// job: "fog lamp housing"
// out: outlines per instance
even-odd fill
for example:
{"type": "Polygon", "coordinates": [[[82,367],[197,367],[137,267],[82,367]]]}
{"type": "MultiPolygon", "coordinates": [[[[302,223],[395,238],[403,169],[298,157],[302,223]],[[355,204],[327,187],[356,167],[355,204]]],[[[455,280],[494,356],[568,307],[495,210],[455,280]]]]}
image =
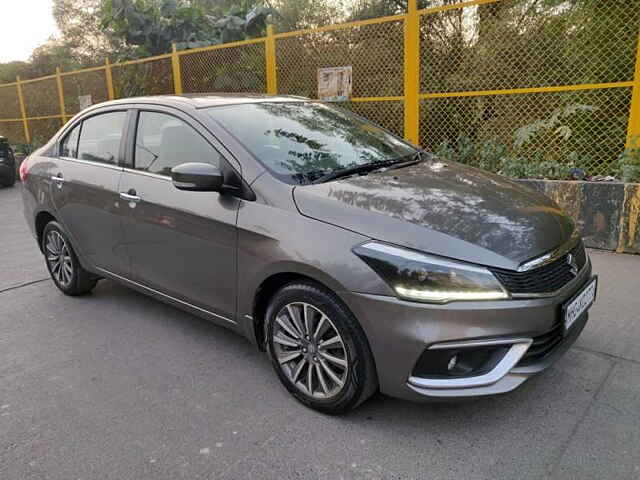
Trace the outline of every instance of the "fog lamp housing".
{"type": "Polygon", "coordinates": [[[509,350],[510,345],[491,345],[461,348],[427,349],[422,353],[415,365],[411,375],[414,377],[446,379],[479,376],[487,373],[495,367],[509,350]]]}

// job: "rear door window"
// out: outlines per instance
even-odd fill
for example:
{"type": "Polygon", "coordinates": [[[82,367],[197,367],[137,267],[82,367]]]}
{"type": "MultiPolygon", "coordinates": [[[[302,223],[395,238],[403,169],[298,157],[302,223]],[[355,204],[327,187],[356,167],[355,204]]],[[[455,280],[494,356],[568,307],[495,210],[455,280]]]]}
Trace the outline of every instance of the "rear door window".
{"type": "Polygon", "coordinates": [[[63,141],[60,148],[60,156],[63,157],[73,158],[77,158],[78,142],[81,124],[79,124],[70,131],[67,135],[63,141]]]}
{"type": "Polygon", "coordinates": [[[135,169],[152,173],[169,176],[172,168],[183,163],[190,162],[208,163],[219,167],[221,157],[219,152],[213,147],[191,126],[178,118],[168,114],[156,112],[140,111],[137,129],[135,149],[135,169]]]}
{"type": "Polygon", "coordinates": [[[83,121],[78,148],[78,158],[84,160],[93,161],[108,164],[117,165],[119,160],[119,151],[127,116],[127,112],[108,112],[110,113],[98,114],[83,121]]]}

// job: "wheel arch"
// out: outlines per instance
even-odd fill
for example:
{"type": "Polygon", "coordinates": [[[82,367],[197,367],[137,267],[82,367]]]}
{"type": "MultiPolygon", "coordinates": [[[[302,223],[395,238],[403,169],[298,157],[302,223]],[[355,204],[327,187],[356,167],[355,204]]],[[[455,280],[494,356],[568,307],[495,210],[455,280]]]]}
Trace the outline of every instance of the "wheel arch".
{"type": "Polygon", "coordinates": [[[56,217],[48,211],[44,210],[38,212],[35,218],[35,229],[36,237],[40,251],[43,253],[42,238],[45,226],[52,221],[58,221],[56,217]]]}
{"type": "Polygon", "coordinates": [[[276,292],[286,285],[296,281],[313,283],[336,294],[346,305],[340,294],[341,287],[338,283],[323,275],[315,275],[306,271],[302,272],[294,267],[290,270],[274,272],[264,278],[256,289],[253,299],[252,308],[252,323],[251,340],[256,343],[259,349],[265,351],[265,315],[269,302],[276,292]]]}
{"type": "Polygon", "coordinates": [[[65,227],[57,216],[54,215],[50,210],[42,209],[36,213],[34,223],[34,230],[40,251],[44,254],[42,238],[46,226],[49,222],[53,221],[57,222],[60,227],[67,237],[82,267],[87,270],[94,271],[89,268],[90,265],[83,255],[74,238],[65,227]]]}

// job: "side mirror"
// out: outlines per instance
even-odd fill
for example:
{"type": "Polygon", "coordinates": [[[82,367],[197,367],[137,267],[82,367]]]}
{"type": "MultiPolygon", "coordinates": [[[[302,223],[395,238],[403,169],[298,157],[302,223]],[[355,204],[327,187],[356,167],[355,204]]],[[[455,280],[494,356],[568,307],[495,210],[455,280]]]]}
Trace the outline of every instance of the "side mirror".
{"type": "Polygon", "coordinates": [[[193,191],[221,191],[224,182],[224,178],[219,168],[207,163],[192,163],[181,164],[171,169],[171,176],[173,184],[178,190],[193,191]]]}

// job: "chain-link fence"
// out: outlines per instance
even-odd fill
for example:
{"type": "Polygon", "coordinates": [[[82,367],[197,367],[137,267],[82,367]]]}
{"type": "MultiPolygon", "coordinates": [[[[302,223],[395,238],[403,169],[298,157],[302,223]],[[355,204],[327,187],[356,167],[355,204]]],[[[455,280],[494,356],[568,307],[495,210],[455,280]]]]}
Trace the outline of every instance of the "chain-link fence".
{"type": "Polygon", "coordinates": [[[563,176],[573,166],[593,175],[615,174],[619,155],[640,132],[640,58],[638,50],[640,22],[640,2],[624,0],[571,0],[559,1],[525,0],[471,0],[453,4],[450,0],[421,1],[409,0],[407,13],[302,31],[274,33],[270,27],[268,37],[165,54],[155,57],[57,74],[0,86],[0,133],[14,142],[42,143],[62,124],[89,102],[141,95],[206,92],[252,92],[317,97],[318,68],[352,66],[353,96],[341,105],[442,156],[515,176],[563,176]]]}

